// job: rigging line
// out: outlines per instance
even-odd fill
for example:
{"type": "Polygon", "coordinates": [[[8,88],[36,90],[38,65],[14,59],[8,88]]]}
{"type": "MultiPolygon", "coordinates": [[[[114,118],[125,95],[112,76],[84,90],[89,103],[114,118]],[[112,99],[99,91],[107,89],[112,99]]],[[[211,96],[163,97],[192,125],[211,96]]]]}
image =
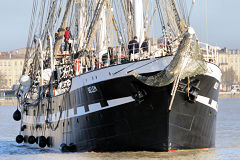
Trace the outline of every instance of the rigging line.
{"type": "MultiPolygon", "coordinates": [[[[127,29],[127,25],[128,17],[127,10],[126,1],[122,1],[120,0],[121,12],[123,12],[125,25],[123,25],[125,29],[126,27],[127,29]]],[[[122,37],[124,40],[124,44],[127,44],[128,41],[127,36],[122,34],[123,31],[123,33],[126,31],[122,30],[121,29],[121,33],[120,31],[122,37]]]]}
{"type": "Polygon", "coordinates": [[[37,1],[38,0],[34,0],[33,2],[33,6],[31,18],[30,22],[29,31],[27,42],[27,46],[25,56],[24,64],[23,68],[22,75],[24,75],[27,69],[26,66],[27,68],[27,62],[29,57],[29,53],[31,40],[33,27],[34,23],[36,9],[37,3],[36,5],[37,1]]]}
{"type": "MultiPolygon", "coordinates": [[[[120,0],[120,3],[122,7],[121,8],[123,9],[125,20],[126,22],[128,19],[127,14],[125,13],[127,13],[126,9],[126,5],[125,1],[120,0]]],[[[117,8],[116,7],[116,9],[117,9],[117,8]]]]}
{"type": "Polygon", "coordinates": [[[182,0],[178,0],[179,2],[179,7],[181,11],[182,17],[183,18],[185,23],[186,23],[186,16],[184,8],[183,1],[182,0]]]}
{"type": "Polygon", "coordinates": [[[71,8],[71,11],[70,18],[68,18],[68,26],[71,26],[72,28],[72,23],[74,15],[73,17],[74,13],[74,10],[75,4],[74,2],[71,8]]]}
{"type": "Polygon", "coordinates": [[[201,19],[200,22],[201,20],[200,27],[200,41],[202,41],[202,36],[203,22],[203,0],[201,0],[201,6],[200,4],[201,14],[201,19]]]}
{"type": "Polygon", "coordinates": [[[117,23],[111,9],[112,7],[106,0],[106,8],[108,9],[110,18],[113,24],[113,26],[115,30],[116,34],[119,44],[121,44],[121,40],[119,36],[119,33],[122,38],[123,38],[121,31],[118,29],[117,24],[117,23]]]}
{"type": "Polygon", "coordinates": [[[158,11],[159,16],[162,27],[166,28],[165,27],[165,26],[162,12],[160,6],[159,1],[157,0],[155,0],[158,11]]]}
{"type": "Polygon", "coordinates": [[[40,30],[39,28],[40,32],[40,36],[42,33],[43,23],[43,19],[45,14],[46,0],[44,0],[43,12],[42,15],[41,19],[40,30]]]}
{"type": "Polygon", "coordinates": [[[207,0],[205,0],[205,9],[206,23],[206,43],[208,43],[208,20],[207,13],[208,15],[207,10],[207,0]]]}
{"type": "Polygon", "coordinates": [[[178,10],[178,15],[180,20],[185,18],[182,17],[182,10],[179,4],[179,0],[175,0],[175,5],[177,12],[178,10]]]}
{"type": "Polygon", "coordinates": [[[56,9],[55,14],[54,16],[53,14],[54,18],[52,26],[52,33],[51,32],[53,38],[55,36],[53,34],[56,34],[53,32],[57,30],[56,27],[59,21],[62,11],[63,6],[63,2],[62,1],[64,0],[60,0],[60,2],[58,1],[60,3],[56,3],[56,7],[55,5],[56,9]]]}
{"type": "Polygon", "coordinates": [[[147,34],[150,29],[151,26],[152,28],[152,23],[156,12],[157,8],[155,8],[153,13],[152,14],[150,21],[148,24],[146,32],[147,34]]]}
{"type": "MultiPolygon", "coordinates": [[[[175,20],[171,19],[173,18],[168,15],[171,14],[169,8],[170,7],[171,7],[169,3],[167,2],[169,1],[164,0],[166,1],[162,0],[161,3],[162,1],[161,5],[163,6],[167,6],[166,5],[168,6],[164,9],[162,9],[164,13],[165,17],[164,15],[166,22],[167,20],[166,24],[167,22],[166,26],[164,26],[166,34],[165,32],[164,34],[166,35],[168,33],[170,36],[172,32],[173,33],[175,37],[177,33],[176,34],[176,30],[178,33],[178,29],[175,28],[177,28],[176,26],[176,22],[173,21],[175,20]]],[[[160,6],[159,8],[161,8],[160,6]]]]}
{"type": "Polygon", "coordinates": [[[183,5],[184,9],[185,19],[187,19],[188,12],[188,8],[187,5],[186,0],[181,0],[183,1],[183,5]]]}
{"type": "Polygon", "coordinates": [[[126,20],[125,18],[125,17],[122,16],[122,13],[120,16],[121,27],[120,25],[120,30],[118,30],[122,38],[122,41],[125,41],[122,43],[127,44],[127,38],[123,35],[124,31],[125,26],[126,28],[125,24],[126,26],[126,21],[125,22],[124,24],[124,20],[126,20]]]}
{"type": "Polygon", "coordinates": [[[148,20],[148,12],[150,5],[149,6],[150,1],[144,1],[144,7],[143,5],[144,9],[143,16],[144,21],[144,25],[145,27],[148,20]]]}
{"type": "Polygon", "coordinates": [[[38,18],[38,22],[36,26],[35,32],[35,36],[36,34],[39,38],[41,35],[42,26],[43,22],[43,18],[45,9],[45,3],[46,1],[45,0],[43,1],[42,2],[39,12],[38,18]]]}
{"type": "Polygon", "coordinates": [[[35,20],[36,6],[37,5],[36,2],[37,4],[36,0],[33,2],[33,6],[31,19],[29,31],[28,39],[27,43],[27,47],[29,47],[32,35],[32,32],[35,20]]]}
{"type": "Polygon", "coordinates": [[[45,32],[46,32],[46,38],[48,36],[48,32],[50,32],[51,35],[52,33],[53,35],[54,31],[55,24],[57,17],[58,12],[57,14],[57,8],[58,0],[55,0],[52,5],[51,13],[50,18],[51,18],[49,22],[49,26],[45,32]]]}
{"type": "MultiPolygon", "coordinates": [[[[118,27],[119,28],[121,29],[119,30],[123,30],[123,26],[122,28],[123,25],[119,23],[122,22],[122,19],[120,19],[118,14],[116,12],[117,20],[116,22],[113,14],[113,18],[115,24],[116,23],[118,27]]],[[[116,2],[115,0],[114,3],[113,3],[115,7],[116,9],[117,7],[117,6],[115,2],[116,2]]],[[[117,29],[116,27],[116,31],[120,31],[117,29]]],[[[122,37],[122,34],[121,35],[122,37]]]]}
{"type": "Polygon", "coordinates": [[[55,0],[54,3],[52,0],[51,2],[49,1],[47,8],[47,13],[46,11],[47,15],[46,14],[47,18],[45,23],[45,27],[44,28],[40,39],[42,39],[43,43],[43,49],[45,45],[44,41],[45,43],[46,40],[47,30],[50,30],[48,28],[52,27],[50,25],[50,24],[53,17],[52,16],[52,9],[54,5],[55,0]]]}

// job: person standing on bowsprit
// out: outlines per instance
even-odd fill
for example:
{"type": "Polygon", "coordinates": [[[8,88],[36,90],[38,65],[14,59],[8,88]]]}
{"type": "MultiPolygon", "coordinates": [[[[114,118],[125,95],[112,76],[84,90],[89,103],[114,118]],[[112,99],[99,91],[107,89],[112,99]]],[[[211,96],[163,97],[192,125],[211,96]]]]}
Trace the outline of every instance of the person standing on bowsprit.
{"type": "Polygon", "coordinates": [[[131,54],[134,54],[139,53],[139,44],[137,40],[138,39],[137,36],[134,36],[134,39],[130,41],[128,45],[129,53],[129,61],[131,58],[131,54]]]}
{"type": "Polygon", "coordinates": [[[64,51],[68,51],[67,50],[71,51],[72,47],[70,42],[69,44],[69,40],[72,39],[72,35],[70,31],[70,27],[66,27],[65,33],[64,36],[64,40],[65,44],[64,47],[64,51]]]}

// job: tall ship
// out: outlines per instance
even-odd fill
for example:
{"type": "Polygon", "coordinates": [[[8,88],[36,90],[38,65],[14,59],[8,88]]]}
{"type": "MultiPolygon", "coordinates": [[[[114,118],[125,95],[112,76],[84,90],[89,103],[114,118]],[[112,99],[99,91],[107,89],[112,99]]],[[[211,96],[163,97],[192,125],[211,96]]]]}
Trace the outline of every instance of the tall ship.
{"type": "Polygon", "coordinates": [[[73,152],[78,151],[82,152],[87,151],[105,152],[118,151],[167,151],[185,149],[210,148],[215,146],[216,118],[218,110],[218,96],[221,76],[221,72],[218,66],[218,47],[199,42],[196,33],[190,25],[190,16],[194,1],[189,5],[191,9],[187,10],[185,0],[98,0],[33,0],[33,6],[24,65],[19,88],[16,94],[19,101],[18,109],[13,113],[13,119],[21,121],[19,134],[16,138],[16,143],[25,143],[31,145],[37,145],[42,148],[47,147],[73,152]]]}

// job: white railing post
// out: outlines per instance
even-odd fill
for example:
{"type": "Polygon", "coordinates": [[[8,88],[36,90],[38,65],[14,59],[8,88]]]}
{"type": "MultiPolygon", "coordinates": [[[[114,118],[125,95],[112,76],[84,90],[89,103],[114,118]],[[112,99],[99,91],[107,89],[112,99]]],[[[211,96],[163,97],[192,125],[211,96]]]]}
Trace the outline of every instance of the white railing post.
{"type": "Polygon", "coordinates": [[[206,49],[207,57],[206,58],[208,62],[209,60],[209,55],[208,44],[206,44],[206,49]]]}

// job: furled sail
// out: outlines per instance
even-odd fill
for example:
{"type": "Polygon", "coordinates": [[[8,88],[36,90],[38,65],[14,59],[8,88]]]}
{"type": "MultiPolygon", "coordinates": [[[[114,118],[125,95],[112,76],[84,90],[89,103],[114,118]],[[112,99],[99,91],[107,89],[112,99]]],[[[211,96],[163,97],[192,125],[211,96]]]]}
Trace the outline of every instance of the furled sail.
{"type": "Polygon", "coordinates": [[[135,71],[134,75],[135,77],[144,83],[151,86],[156,86],[160,87],[172,83],[174,80],[179,79],[184,79],[184,78],[206,73],[207,71],[207,64],[203,59],[203,55],[201,54],[196,35],[193,29],[189,28],[187,32],[185,33],[183,38],[179,46],[176,54],[170,64],[161,72],[155,75],[147,77],[148,76],[144,76],[138,75],[135,71]]]}

